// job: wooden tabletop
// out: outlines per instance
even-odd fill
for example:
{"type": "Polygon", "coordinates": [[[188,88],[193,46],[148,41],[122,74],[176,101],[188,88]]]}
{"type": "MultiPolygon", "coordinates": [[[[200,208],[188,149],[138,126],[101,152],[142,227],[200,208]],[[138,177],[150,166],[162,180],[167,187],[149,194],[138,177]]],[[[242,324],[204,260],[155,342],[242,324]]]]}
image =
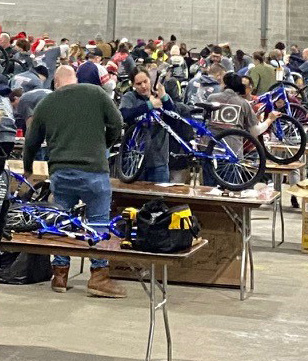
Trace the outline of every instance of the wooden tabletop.
{"type": "Polygon", "coordinates": [[[269,192],[269,194],[265,200],[262,196],[255,198],[241,198],[218,196],[207,194],[214,188],[205,186],[199,186],[194,188],[188,185],[173,186],[167,187],[163,187],[150,182],[135,182],[130,184],[124,183],[117,179],[111,179],[112,189],[113,193],[121,197],[132,197],[147,199],[150,197],[163,197],[167,200],[173,200],[177,199],[182,202],[190,203],[194,202],[208,202],[228,206],[236,205],[240,206],[241,205],[253,208],[259,207],[264,204],[272,204],[275,199],[281,194],[276,191],[269,192]]]}
{"type": "Polygon", "coordinates": [[[9,241],[2,239],[0,242],[0,250],[11,252],[24,252],[38,254],[54,254],[66,256],[86,257],[98,259],[104,259],[122,261],[133,264],[142,264],[146,265],[154,263],[158,265],[173,265],[182,263],[187,258],[192,256],[202,248],[209,243],[207,240],[202,240],[196,245],[186,251],[172,254],[168,254],[141,252],[133,250],[125,250],[120,248],[120,238],[113,237],[108,241],[103,241],[92,247],[90,247],[86,241],[80,241],[67,237],[63,237],[46,235],[42,239],[38,239],[36,235],[29,233],[20,233],[14,235],[13,240],[9,241]]]}
{"type": "Polygon", "coordinates": [[[294,162],[289,164],[283,165],[284,164],[279,164],[269,161],[267,161],[266,164],[266,172],[268,173],[272,173],[287,174],[294,170],[304,168],[306,165],[306,163],[300,162],[294,162]]]}

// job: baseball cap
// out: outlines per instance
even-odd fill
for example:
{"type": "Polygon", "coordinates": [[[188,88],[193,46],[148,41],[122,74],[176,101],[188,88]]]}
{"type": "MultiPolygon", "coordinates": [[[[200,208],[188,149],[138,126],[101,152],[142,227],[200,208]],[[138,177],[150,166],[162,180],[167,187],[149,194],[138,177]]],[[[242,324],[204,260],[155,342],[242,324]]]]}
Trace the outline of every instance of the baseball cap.
{"type": "Polygon", "coordinates": [[[39,74],[43,76],[47,79],[49,75],[49,73],[47,67],[43,66],[44,65],[40,65],[33,68],[38,74],[39,74]]]}
{"type": "Polygon", "coordinates": [[[102,49],[96,48],[92,49],[88,52],[90,53],[94,55],[94,56],[98,56],[103,57],[103,52],[100,50],[102,49]]]}

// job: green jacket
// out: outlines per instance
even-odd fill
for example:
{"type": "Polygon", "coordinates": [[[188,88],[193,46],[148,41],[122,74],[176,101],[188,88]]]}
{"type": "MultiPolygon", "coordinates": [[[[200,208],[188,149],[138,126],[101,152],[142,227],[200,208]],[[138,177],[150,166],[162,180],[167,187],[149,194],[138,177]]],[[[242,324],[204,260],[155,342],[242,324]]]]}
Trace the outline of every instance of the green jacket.
{"type": "Polygon", "coordinates": [[[97,86],[89,84],[75,84],[62,87],[50,94],[38,104],[35,110],[31,126],[27,132],[24,151],[24,170],[32,173],[32,165],[35,155],[46,137],[49,154],[48,166],[50,175],[58,169],[72,168],[90,172],[108,172],[109,168],[106,156],[106,151],[120,136],[122,124],[121,114],[103,89],[97,86]]]}
{"type": "Polygon", "coordinates": [[[275,83],[276,81],[276,76],[275,69],[270,65],[263,63],[264,64],[259,64],[250,70],[249,75],[252,79],[254,83],[254,93],[258,95],[260,95],[268,91],[269,87],[275,83]]]}

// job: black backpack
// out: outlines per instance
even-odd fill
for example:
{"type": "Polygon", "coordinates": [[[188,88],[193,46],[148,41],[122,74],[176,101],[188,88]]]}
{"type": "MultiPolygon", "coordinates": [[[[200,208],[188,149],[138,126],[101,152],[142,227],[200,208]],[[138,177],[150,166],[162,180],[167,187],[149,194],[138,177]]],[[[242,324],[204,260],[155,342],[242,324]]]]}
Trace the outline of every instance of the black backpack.
{"type": "Polygon", "coordinates": [[[195,217],[191,215],[191,211],[188,205],[182,205],[170,208],[164,203],[162,199],[158,199],[149,202],[144,205],[137,214],[137,230],[136,239],[132,241],[132,247],[134,249],[146,252],[161,253],[170,253],[185,250],[191,247],[194,238],[197,238],[200,227],[195,217]]]}

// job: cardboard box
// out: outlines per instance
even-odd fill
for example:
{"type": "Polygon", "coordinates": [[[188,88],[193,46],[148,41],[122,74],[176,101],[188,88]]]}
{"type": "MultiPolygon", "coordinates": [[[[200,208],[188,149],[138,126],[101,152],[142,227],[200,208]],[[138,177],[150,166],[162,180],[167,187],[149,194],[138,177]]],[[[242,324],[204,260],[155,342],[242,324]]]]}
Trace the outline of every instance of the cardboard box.
{"type": "Polygon", "coordinates": [[[302,244],[301,249],[303,253],[308,253],[308,179],[302,180],[304,181],[299,182],[288,189],[287,192],[297,197],[301,197],[302,199],[302,244]]]}
{"type": "MultiPolygon", "coordinates": [[[[205,204],[195,204],[186,199],[193,213],[197,218],[201,226],[200,236],[209,241],[208,245],[201,250],[195,255],[187,260],[180,266],[168,267],[168,279],[170,282],[183,283],[189,283],[203,285],[216,285],[234,287],[240,287],[241,254],[242,246],[242,236],[230,218],[220,206],[205,204]]],[[[145,202],[144,199],[140,199],[135,195],[130,198],[125,198],[122,194],[114,193],[113,196],[114,214],[119,214],[124,206],[132,206],[138,208],[145,202]]],[[[122,262],[110,262],[110,272],[113,277],[127,279],[134,279],[137,277],[127,264],[122,262]]],[[[169,200],[165,202],[170,206],[178,204],[176,199],[169,200]]],[[[157,268],[158,279],[161,276],[157,268]]],[[[236,210],[241,214],[241,209],[236,210]]]]}
{"type": "MultiPolygon", "coordinates": [[[[46,161],[34,161],[33,166],[33,172],[32,176],[27,180],[33,184],[34,184],[40,181],[48,179],[49,177],[48,169],[48,165],[46,161]]],[[[24,174],[23,160],[8,160],[9,169],[13,172],[20,174],[24,174]]],[[[18,184],[16,180],[12,177],[10,186],[11,192],[14,192],[17,188],[18,184]]],[[[25,192],[29,190],[27,186],[23,185],[20,191],[21,193],[25,192]]]]}

